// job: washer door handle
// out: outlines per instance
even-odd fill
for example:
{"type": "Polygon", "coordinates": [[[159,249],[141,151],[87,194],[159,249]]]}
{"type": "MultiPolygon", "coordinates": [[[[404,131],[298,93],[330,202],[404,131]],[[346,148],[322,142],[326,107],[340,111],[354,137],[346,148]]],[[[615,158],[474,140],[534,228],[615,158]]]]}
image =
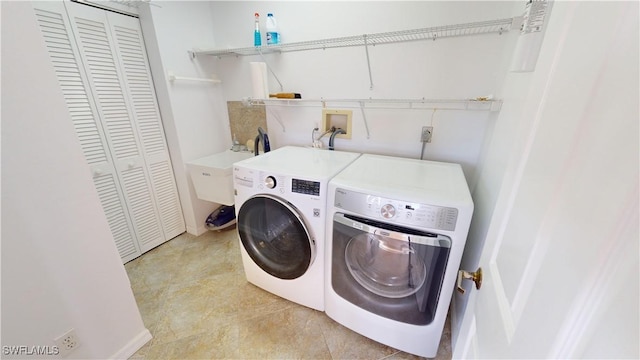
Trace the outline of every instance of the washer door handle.
{"type": "Polygon", "coordinates": [[[482,268],[480,267],[474,272],[469,272],[465,270],[459,270],[457,280],[457,289],[461,294],[465,294],[465,290],[462,286],[462,280],[471,280],[475,282],[476,289],[480,289],[482,284],[483,277],[482,268]]]}

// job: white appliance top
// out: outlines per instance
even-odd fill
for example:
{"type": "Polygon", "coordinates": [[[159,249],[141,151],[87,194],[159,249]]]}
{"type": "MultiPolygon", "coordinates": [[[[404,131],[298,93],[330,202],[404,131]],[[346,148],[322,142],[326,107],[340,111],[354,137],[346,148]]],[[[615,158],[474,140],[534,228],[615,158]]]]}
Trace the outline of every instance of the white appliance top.
{"type": "Polygon", "coordinates": [[[461,166],[457,164],[368,154],[364,154],[332,179],[331,183],[337,186],[373,195],[414,202],[459,207],[474,206],[471,197],[461,166]]]}
{"type": "Polygon", "coordinates": [[[360,156],[360,153],[354,153],[293,146],[285,146],[257,156],[235,163],[234,166],[242,167],[275,174],[296,177],[311,178],[317,180],[322,180],[331,178],[360,156]]]}

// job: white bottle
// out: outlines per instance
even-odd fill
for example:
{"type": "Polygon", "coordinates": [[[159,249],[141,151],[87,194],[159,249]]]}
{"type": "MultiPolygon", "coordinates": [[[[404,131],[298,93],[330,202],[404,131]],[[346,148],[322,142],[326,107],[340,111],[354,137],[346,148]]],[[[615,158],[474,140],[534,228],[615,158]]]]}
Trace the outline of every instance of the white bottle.
{"type": "Polygon", "coordinates": [[[277,24],[276,20],[272,13],[268,13],[266,23],[266,33],[267,45],[274,45],[280,43],[279,32],[278,34],[277,24]]]}

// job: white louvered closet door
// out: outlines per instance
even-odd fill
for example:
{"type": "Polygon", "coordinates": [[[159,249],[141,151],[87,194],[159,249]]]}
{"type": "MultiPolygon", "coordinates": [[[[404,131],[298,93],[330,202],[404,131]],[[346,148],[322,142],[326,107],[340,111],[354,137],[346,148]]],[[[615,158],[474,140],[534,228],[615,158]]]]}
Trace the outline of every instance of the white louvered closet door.
{"type": "Polygon", "coordinates": [[[144,44],[138,19],[107,12],[107,16],[119,61],[125,80],[125,89],[131,104],[137,132],[141,141],[143,154],[151,182],[160,216],[165,238],[170,239],[184,232],[185,226],[165,137],[144,44]]]}
{"type": "Polygon", "coordinates": [[[75,3],[65,2],[41,2],[34,5],[51,56],[86,157],[94,172],[94,180],[122,258],[125,262],[183,232],[185,227],[154,91],[138,19],[75,3]],[[74,74],[73,84],[68,78],[68,62],[73,62],[74,74]],[[79,96],[82,100],[81,116],[74,116],[79,96]],[[122,217],[127,223],[129,234],[123,234],[122,217]],[[65,50],[60,52],[60,38],[66,38],[65,50]],[[107,160],[97,165],[94,158],[107,160]],[[112,220],[111,214],[118,214],[118,221],[112,220]],[[49,25],[55,17],[59,25],[49,25]]]}
{"type": "Polygon", "coordinates": [[[140,255],[141,253],[125,202],[123,193],[100,121],[98,117],[93,96],[77,51],[65,9],[62,2],[38,2],[35,6],[35,14],[42,33],[68,108],[78,138],[86,160],[91,169],[94,181],[100,200],[117,247],[122,260],[126,262],[140,255]]]}

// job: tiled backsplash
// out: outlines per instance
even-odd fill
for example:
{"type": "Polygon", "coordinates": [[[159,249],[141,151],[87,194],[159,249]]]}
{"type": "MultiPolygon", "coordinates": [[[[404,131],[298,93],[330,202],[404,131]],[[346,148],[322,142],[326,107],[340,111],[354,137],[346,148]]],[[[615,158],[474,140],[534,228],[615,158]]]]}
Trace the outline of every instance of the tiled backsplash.
{"type": "Polygon", "coordinates": [[[228,101],[227,104],[232,139],[237,139],[241,145],[245,145],[249,139],[254,140],[258,133],[258,127],[261,127],[268,132],[266,120],[266,112],[264,106],[258,106],[244,105],[242,101],[228,101]]]}

